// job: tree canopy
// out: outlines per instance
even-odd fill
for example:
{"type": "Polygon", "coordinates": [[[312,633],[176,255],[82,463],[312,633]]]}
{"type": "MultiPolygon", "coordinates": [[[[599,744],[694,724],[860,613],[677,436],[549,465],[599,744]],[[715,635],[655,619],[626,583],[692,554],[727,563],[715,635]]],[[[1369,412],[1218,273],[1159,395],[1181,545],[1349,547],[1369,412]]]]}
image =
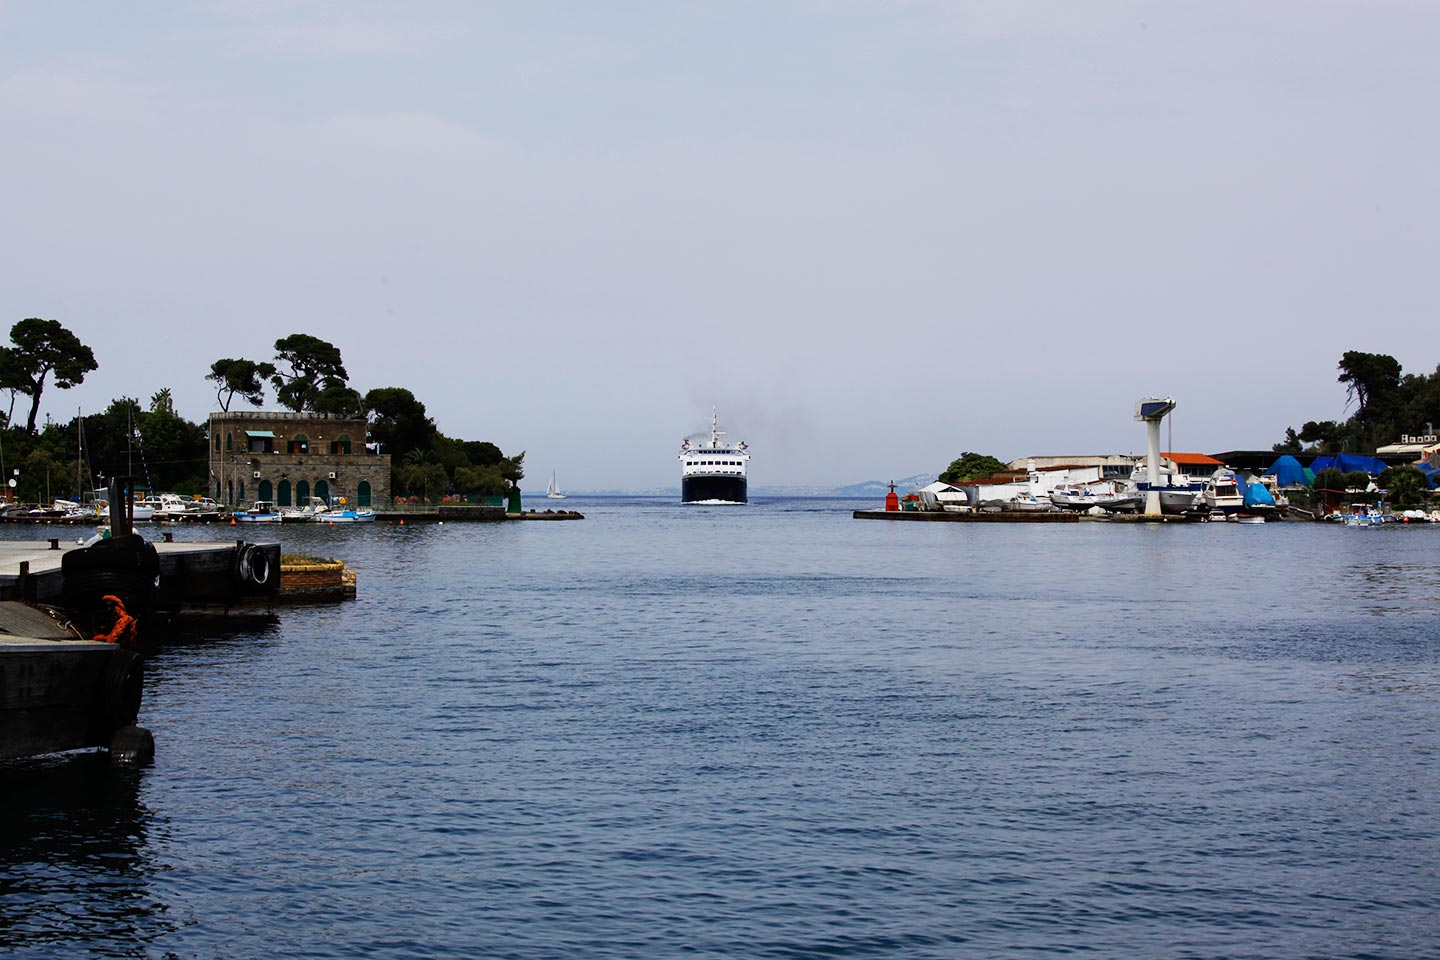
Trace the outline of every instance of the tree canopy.
{"type": "Polygon", "coordinates": [[[1339,361],[1337,382],[1347,386],[1347,401],[1357,404],[1353,415],[1347,420],[1307,421],[1299,431],[1287,426],[1285,440],[1273,445],[1276,452],[1314,454],[1348,452],[1370,452],[1379,446],[1396,442],[1401,435],[1422,433],[1428,425],[1440,424],[1440,367],[1431,375],[1404,374],[1398,361],[1387,355],[1348,350],[1339,361]]]}
{"type": "Polygon", "coordinates": [[[983,478],[1008,469],[1007,464],[991,456],[970,452],[963,452],[959,458],[955,459],[938,478],[944,483],[957,484],[967,480],[983,478]]]}
{"type": "Polygon", "coordinates": [[[315,408],[316,401],[323,393],[336,387],[346,388],[348,379],[339,348],[328,342],[307,334],[296,333],[275,342],[277,364],[285,364],[283,368],[277,365],[270,379],[276,391],[277,402],[295,412],[315,408]]]}
{"type": "Polygon", "coordinates": [[[211,372],[204,378],[217,384],[216,399],[222,411],[227,412],[236,393],[248,403],[257,407],[264,403],[264,380],[276,375],[276,367],[267,361],[258,362],[240,358],[224,358],[213,362],[211,372]]]}
{"type": "Polygon", "coordinates": [[[364,407],[371,419],[369,430],[372,439],[381,444],[381,450],[392,455],[392,462],[399,462],[412,450],[429,448],[432,438],[438,434],[434,421],[426,415],[426,408],[409,389],[397,387],[374,388],[364,396],[364,407]]]}
{"type": "Polygon", "coordinates": [[[82,382],[86,374],[98,368],[93,351],[57,321],[38,318],[27,318],[16,323],[11,330],[12,347],[0,347],[0,388],[29,396],[31,404],[26,427],[26,433],[35,434],[38,411],[46,381],[53,375],[55,386],[65,390],[82,382]]]}

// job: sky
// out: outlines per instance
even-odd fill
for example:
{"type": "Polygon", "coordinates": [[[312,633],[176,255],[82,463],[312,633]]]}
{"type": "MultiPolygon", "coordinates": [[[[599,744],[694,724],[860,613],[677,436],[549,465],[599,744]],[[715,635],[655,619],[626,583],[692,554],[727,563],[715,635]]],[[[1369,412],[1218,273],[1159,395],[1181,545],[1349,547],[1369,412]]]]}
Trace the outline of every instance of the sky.
{"type": "Polygon", "coordinates": [[[1270,447],[1290,425],[1349,416],[1336,364],[1347,349],[1390,354],[1414,374],[1440,363],[1434,316],[1440,278],[1440,5],[1427,0],[1214,0],[1156,3],[1059,0],[752,0],[526,3],[263,0],[126,4],[0,1],[0,333],[26,316],[58,320],[94,350],[100,368],[71,390],[46,389],[41,410],[60,420],[169,387],[181,415],[201,422],[218,405],[205,375],[220,357],[273,358],[276,339],[304,332],[339,346],[354,388],[409,387],[446,435],[524,451],[532,487],[555,471],[570,491],[678,486],[678,445],[717,412],[729,438],[750,443],[752,485],[836,485],[939,471],[966,450],[1000,457],[1144,452],[1133,403],[1145,395],[1177,398],[1166,445],[1197,452],[1270,447]]]}

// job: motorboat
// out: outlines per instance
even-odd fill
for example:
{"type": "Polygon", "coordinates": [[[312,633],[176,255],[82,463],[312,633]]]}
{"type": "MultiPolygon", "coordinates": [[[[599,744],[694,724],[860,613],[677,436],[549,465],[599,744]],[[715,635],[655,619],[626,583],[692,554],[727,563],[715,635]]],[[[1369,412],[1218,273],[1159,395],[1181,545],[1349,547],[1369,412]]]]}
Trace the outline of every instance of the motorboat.
{"type": "Polygon", "coordinates": [[[344,510],[331,510],[316,518],[319,522],[330,523],[354,523],[373,522],[377,516],[372,509],[346,509],[344,510]]]}
{"type": "Polygon", "coordinates": [[[369,508],[354,509],[348,506],[347,499],[342,497],[337,502],[340,509],[331,508],[315,518],[318,522],[331,523],[355,523],[374,522],[376,515],[374,510],[369,508]]]}
{"type": "Polygon", "coordinates": [[[1115,485],[1112,481],[1093,481],[1086,483],[1070,483],[1060,484],[1050,490],[1049,497],[1052,505],[1067,510],[1086,511],[1099,507],[1112,510],[1117,492],[1115,485]]]}
{"type": "Polygon", "coordinates": [[[1038,497],[1031,495],[1017,495],[1007,500],[1001,501],[1000,506],[1002,512],[1051,512],[1054,508],[1052,502],[1047,497],[1038,497]]]}
{"type": "Polygon", "coordinates": [[[179,522],[192,521],[198,518],[199,511],[195,501],[186,499],[175,494],[160,494],[158,498],[159,506],[153,509],[152,519],[164,522],[179,522]]]}
{"type": "Polygon", "coordinates": [[[1343,523],[1347,526],[1381,526],[1385,521],[1385,513],[1378,505],[1357,503],[1351,505],[1350,510],[1343,515],[1343,523]]]}
{"type": "Polygon", "coordinates": [[[281,509],[281,519],[282,523],[311,522],[320,519],[329,511],[329,504],[320,497],[307,497],[305,503],[292,508],[281,509]]]}
{"type": "Polygon", "coordinates": [[[1216,474],[1204,486],[1197,501],[1197,505],[1203,505],[1212,514],[1230,515],[1238,512],[1246,506],[1244,494],[1240,488],[1234,475],[1228,474],[1216,474]]]}
{"type": "Polygon", "coordinates": [[[236,522],[249,523],[281,523],[282,515],[273,501],[254,501],[251,507],[247,510],[234,512],[233,518],[236,522]]]}

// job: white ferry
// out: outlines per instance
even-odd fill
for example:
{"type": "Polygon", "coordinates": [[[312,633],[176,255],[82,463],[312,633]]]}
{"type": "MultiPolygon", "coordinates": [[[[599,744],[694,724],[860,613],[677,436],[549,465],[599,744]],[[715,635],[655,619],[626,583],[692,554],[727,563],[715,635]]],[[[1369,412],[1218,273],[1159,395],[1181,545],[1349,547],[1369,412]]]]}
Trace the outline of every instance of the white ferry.
{"type": "Polygon", "coordinates": [[[718,417],[712,407],[711,435],[708,442],[695,445],[688,439],[683,440],[679,455],[682,466],[682,503],[747,503],[747,464],[750,459],[745,441],[732,446],[722,442],[723,432],[718,430],[718,417]]]}

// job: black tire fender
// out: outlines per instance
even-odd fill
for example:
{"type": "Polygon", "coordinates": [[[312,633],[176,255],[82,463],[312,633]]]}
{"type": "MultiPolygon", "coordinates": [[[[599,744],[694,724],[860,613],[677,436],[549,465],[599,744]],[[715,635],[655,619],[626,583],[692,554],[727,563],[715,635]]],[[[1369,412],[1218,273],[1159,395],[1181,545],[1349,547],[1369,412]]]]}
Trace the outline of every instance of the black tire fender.
{"type": "Polygon", "coordinates": [[[102,675],[99,699],[99,718],[107,729],[117,729],[134,723],[137,718],[143,694],[143,679],[144,673],[143,658],[133,651],[118,647],[113,651],[102,675]]]}
{"type": "Polygon", "coordinates": [[[255,544],[245,544],[237,550],[237,575],[241,585],[266,586],[274,572],[270,559],[263,547],[255,544]]]}

